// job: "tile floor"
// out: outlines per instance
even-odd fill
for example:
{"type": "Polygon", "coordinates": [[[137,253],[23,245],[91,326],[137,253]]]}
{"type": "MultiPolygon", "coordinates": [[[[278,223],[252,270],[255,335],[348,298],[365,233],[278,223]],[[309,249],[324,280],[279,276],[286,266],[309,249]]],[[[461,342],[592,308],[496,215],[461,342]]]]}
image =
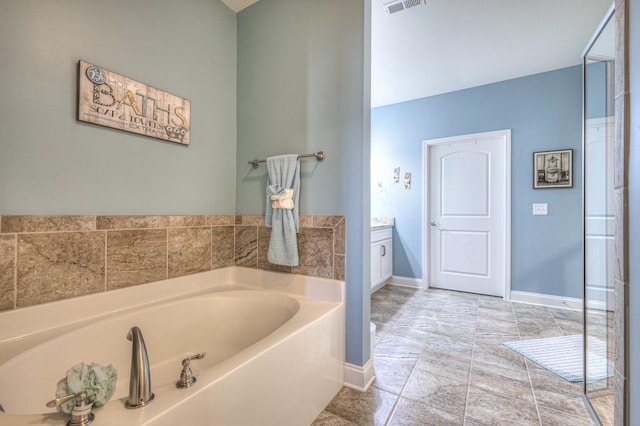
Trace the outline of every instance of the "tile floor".
{"type": "Polygon", "coordinates": [[[374,367],[376,380],[366,393],[343,388],[314,422],[312,426],[337,425],[519,425],[552,425],[573,426],[594,424],[582,400],[581,383],[571,384],[502,345],[508,341],[582,333],[582,313],[504,301],[499,298],[433,289],[425,291],[387,285],[372,295],[371,317],[377,328],[374,367]]]}
{"type": "Polygon", "coordinates": [[[614,426],[614,407],[615,401],[614,396],[611,391],[607,391],[604,395],[598,396],[599,395],[590,396],[590,400],[594,409],[598,416],[603,426],[614,426]]]}

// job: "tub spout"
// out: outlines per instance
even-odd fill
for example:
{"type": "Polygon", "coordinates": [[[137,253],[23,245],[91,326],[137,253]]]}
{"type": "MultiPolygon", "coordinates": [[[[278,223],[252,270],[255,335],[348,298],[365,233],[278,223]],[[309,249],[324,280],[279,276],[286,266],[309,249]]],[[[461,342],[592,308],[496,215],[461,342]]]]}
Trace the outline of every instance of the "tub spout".
{"type": "Polygon", "coordinates": [[[130,387],[128,399],[125,404],[125,408],[138,408],[146,405],[153,401],[154,395],[151,391],[151,387],[150,368],[145,344],[141,330],[137,327],[132,327],[127,335],[127,339],[132,341],[132,352],[130,376],[130,387]]]}

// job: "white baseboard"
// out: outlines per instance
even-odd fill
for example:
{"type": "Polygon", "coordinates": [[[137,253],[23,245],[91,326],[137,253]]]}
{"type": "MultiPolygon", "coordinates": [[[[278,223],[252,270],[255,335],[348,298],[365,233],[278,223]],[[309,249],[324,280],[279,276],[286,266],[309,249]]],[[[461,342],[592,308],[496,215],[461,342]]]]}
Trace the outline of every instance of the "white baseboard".
{"type": "Polygon", "coordinates": [[[511,290],[511,302],[515,302],[532,304],[564,309],[568,309],[576,311],[582,311],[583,303],[582,299],[534,293],[511,290]]]}
{"type": "Polygon", "coordinates": [[[395,276],[395,275],[391,277],[389,284],[394,285],[419,289],[423,289],[423,279],[395,276]]]}
{"type": "Polygon", "coordinates": [[[615,311],[615,294],[613,288],[607,288],[588,286],[586,290],[589,295],[589,299],[587,304],[588,308],[598,310],[602,310],[615,311]]]}
{"type": "Polygon", "coordinates": [[[345,362],[344,371],[344,386],[353,389],[364,392],[366,392],[375,379],[372,359],[368,359],[370,360],[362,367],[345,362]]]}
{"type": "Polygon", "coordinates": [[[391,278],[387,279],[388,280],[383,281],[372,287],[371,291],[372,295],[374,293],[385,286],[390,283],[391,278]]]}

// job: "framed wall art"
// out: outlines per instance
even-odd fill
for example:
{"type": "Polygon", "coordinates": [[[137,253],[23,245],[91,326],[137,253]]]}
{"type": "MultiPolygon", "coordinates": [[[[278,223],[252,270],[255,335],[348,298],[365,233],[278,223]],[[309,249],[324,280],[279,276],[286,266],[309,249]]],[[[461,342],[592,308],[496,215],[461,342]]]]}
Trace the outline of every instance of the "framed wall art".
{"type": "Polygon", "coordinates": [[[190,101],[84,61],[79,61],[78,120],[175,143],[188,146],[190,142],[190,101]]]}
{"type": "Polygon", "coordinates": [[[572,173],[573,175],[572,159],[573,149],[565,149],[567,150],[533,152],[533,173],[534,189],[545,188],[569,188],[573,186],[572,173]]]}

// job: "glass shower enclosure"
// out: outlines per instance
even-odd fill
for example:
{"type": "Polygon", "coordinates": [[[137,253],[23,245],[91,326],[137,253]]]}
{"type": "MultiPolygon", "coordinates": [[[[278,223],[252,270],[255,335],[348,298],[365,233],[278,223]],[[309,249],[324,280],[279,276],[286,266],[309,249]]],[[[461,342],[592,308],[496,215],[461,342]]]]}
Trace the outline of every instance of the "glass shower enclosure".
{"type": "Polygon", "coordinates": [[[612,5],[583,53],[583,125],[583,164],[584,260],[584,392],[588,406],[601,425],[613,424],[614,410],[614,358],[615,354],[614,323],[615,300],[614,294],[615,240],[614,158],[614,121],[615,33],[614,6],[612,5]]]}

